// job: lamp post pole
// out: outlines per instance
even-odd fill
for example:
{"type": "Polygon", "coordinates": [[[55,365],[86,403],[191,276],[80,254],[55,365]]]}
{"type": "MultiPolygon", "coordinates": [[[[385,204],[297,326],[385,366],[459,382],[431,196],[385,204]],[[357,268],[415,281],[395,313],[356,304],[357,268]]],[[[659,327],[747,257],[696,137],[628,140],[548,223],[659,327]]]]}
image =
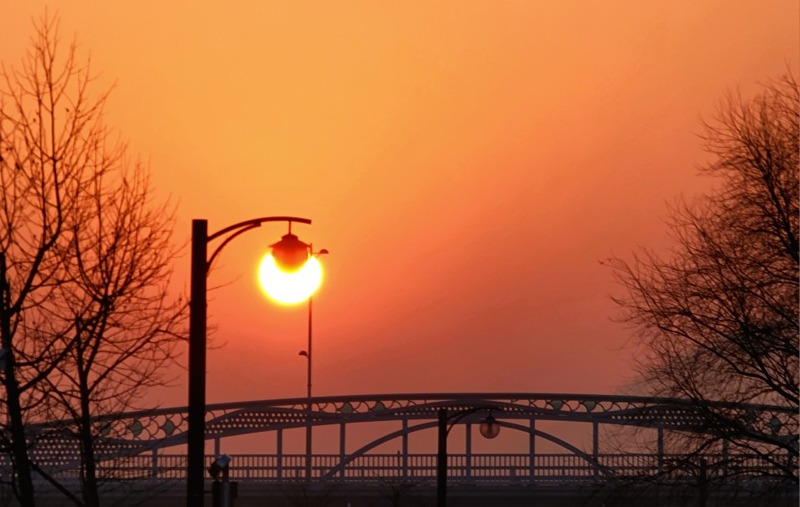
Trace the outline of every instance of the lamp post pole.
{"type": "Polygon", "coordinates": [[[438,438],[437,461],[437,507],[446,507],[447,475],[447,438],[448,434],[447,427],[448,413],[447,409],[440,409],[438,412],[438,438]]]}
{"type": "Polygon", "coordinates": [[[207,315],[207,274],[212,263],[223,247],[236,237],[267,222],[294,222],[312,224],[309,219],[284,216],[277,216],[253,219],[235,224],[209,235],[207,219],[192,220],[190,297],[189,312],[189,369],[187,450],[187,507],[202,507],[204,498],[204,467],[205,421],[207,315]],[[209,259],[208,255],[208,246],[211,241],[224,237],[221,244],[214,251],[209,259]]]}
{"type": "MultiPolygon", "coordinates": [[[[312,423],[311,419],[312,407],[312,346],[313,300],[313,296],[309,296],[308,301],[307,332],[307,349],[299,353],[307,358],[307,378],[306,445],[305,472],[305,477],[308,482],[312,479],[312,423]]],[[[313,252],[313,247],[310,255],[318,257],[329,253],[327,249],[322,249],[317,252],[313,252]]]]}
{"type": "Polygon", "coordinates": [[[207,260],[208,228],[206,220],[193,220],[192,225],[190,309],[189,354],[189,372],[188,425],[187,440],[188,446],[187,469],[187,507],[199,507],[203,505],[204,485],[204,449],[206,374],[206,345],[207,331],[206,327],[207,289],[207,260]]]}
{"type": "MultiPolygon", "coordinates": [[[[445,407],[438,410],[437,469],[436,480],[437,488],[437,507],[446,507],[447,501],[447,475],[448,471],[447,460],[448,455],[447,450],[447,438],[450,430],[458,421],[466,416],[482,410],[490,410],[494,407],[479,407],[460,411],[450,415],[445,407]],[[448,422],[452,420],[452,424],[448,428],[448,422]]],[[[481,422],[480,431],[481,435],[488,439],[493,439],[499,434],[500,426],[498,422],[490,415],[481,422]]]]}
{"type": "Polygon", "coordinates": [[[312,301],[313,297],[309,297],[308,302],[308,329],[307,358],[307,406],[306,429],[306,445],[305,476],[307,481],[311,481],[312,477],[312,425],[311,421],[312,403],[312,331],[312,310],[313,306],[312,301]]]}

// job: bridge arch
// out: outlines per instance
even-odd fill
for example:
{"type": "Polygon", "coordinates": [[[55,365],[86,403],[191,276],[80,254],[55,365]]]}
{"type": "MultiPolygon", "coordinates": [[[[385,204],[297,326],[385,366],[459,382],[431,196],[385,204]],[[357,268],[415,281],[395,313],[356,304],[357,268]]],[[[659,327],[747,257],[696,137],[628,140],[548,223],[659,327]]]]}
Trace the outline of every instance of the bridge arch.
{"type": "MultiPolygon", "coordinates": [[[[619,472],[598,457],[598,429],[608,425],[654,428],[660,438],[664,431],[709,432],[701,409],[687,400],[613,395],[547,393],[435,393],[426,394],[362,395],[251,401],[208,405],[206,415],[206,439],[219,442],[228,437],[269,432],[280,436],[284,430],[311,426],[338,425],[344,428],[357,423],[400,421],[405,428],[384,435],[351,452],[341,451],[335,464],[328,461],[314,468],[316,478],[332,478],[360,457],[366,456],[381,444],[435,426],[438,411],[443,408],[453,413],[481,408],[490,409],[502,426],[553,442],[580,459],[594,475],[611,476],[619,472]],[[523,425],[523,421],[581,422],[591,425],[594,437],[591,451],[584,450],[551,433],[523,425]]],[[[100,460],[121,458],[152,459],[151,474],[156,476],[164,467],[180,474],[181,465],[161,466],[161,455],[186,443],[187,420],[185,406],[144,411],[137,411],[98,417],[94,422],[98,432],[97,454],[100,460]]],[[[755,404],[745,405],[718,403],[747,422],[753,438],[798,446],[798,414],[790,408],[755,404]]],[[[30,427],[33,443],[32,458],[41,466],[65,470],[79,467],[79,448],[69,421],[52,421],[30,427]]],[[[281,456],[279,451],[272,459],[265,477],[281,479],[281,456]]],[[[534,456],[531,450],[529,459],[531,475],[534,469],[534,456]]],[[[297,461],[304,459],[301,455],[291,458],[297,461]]]]}
{"type": "MultiPolygon", "coordinates": [[[[418,431],[437,427],[438,422],[427,422],[395,431],[378,438],[347,455],[345,459],[322,476],[322,480],[334,477],[338,474],[342,473],[347,465],[377,447],[394,439],[403,437],[418,431]]],[[[540,437],[552,442],[582,458],[607,476],[613,475],[613,471],[604,466],[593,456],[566,441],[551,434],[531,427],[526,427],[519,424],[502,421],[497,422],[502,426],[531,435],[540,437]]]]}

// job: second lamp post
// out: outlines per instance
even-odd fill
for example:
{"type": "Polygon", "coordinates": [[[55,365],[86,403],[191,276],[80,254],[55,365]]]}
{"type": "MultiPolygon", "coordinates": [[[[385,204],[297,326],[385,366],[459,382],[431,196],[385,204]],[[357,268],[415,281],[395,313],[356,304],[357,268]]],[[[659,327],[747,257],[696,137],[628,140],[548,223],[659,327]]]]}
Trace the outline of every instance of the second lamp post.
{"type": "MultiPolygon", "coordinates": [[[[299,355],[307,358],[307,399],[306,442],[305,475],[306,480],[310,481],[312,477],[312,423],[311,419],[312,409],[312,348],[313,301],[313,298],[310,294],[307,305],[308,310],[307,333],[307,349],[299,352],[299,355]]],[[[316,257],[328,254],[328,250],[322,249],[315,253],[312,248],[311,256],[316,257]]]]}
{"type": "MultiPolygon", "coordinates": [[[[442,408],[438,410],[438,426],[437,470],[436,474],[437,480],[437,507],[446,507],[447,501],[447,485],[448,465],[447,438],[452,427],[460,420],[467,416],[480,411],[490,410],[493,408],[487,408],[482,407],[458,411],[454,413],[449,413],[448,409],[442,408]]],[[[500,425],[491,414],[480,423],[479,431],[484,438],[492,439],[498,436],[500,431],[500,425]]]]}

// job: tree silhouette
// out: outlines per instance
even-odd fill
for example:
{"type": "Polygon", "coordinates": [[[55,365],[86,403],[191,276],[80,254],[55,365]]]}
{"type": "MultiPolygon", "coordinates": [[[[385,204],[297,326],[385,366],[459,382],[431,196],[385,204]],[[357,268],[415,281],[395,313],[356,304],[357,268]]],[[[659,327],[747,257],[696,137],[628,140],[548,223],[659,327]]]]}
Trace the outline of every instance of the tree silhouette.
{"type": "Polygon", "coordinates": [[[705,145],[715,158],[703,171],[719,179],[719,186],[697,203],[682,202],[672,209],[670,226],[675,241],[670,257],[665,259],[645,249],[634,254],[632,260],[613,259],[609,262],[627,295],[615,299],[623,311],[622,319],[633,326],[642,346],[640,363],[645,384],[652,394],[692,399],[702,411],[710,436],[674,435],[670,443],[692,453],[720,450],[756,453],[780,469],[784,478],[797,483],[798,431],[798,300],[798,227],[800,190],[798,186],[800,89],[789,73],[765,86],[761,94],[749,101],[731,95],[723,104],[715,122],[706,125],[705,145]],[[743,402],[793,408],[794,416],[759,421],[736,406],[743,402]],[[707,403],[715,399],[732,402],[727,408],[713,407],[707,403]]]}
{"type": "Polygon", "coordinates": [[[22,506],[34,505],[32,471],[45,473],[35,462],[35,436],[25,432],[30,423],[51,419],[72,421],[66,429],[80,441],[81,491],[85,506],[100,505],[95,467],[106,437],[105,428],[93,426],[92,416],[128,409],[148,386],[160,383],[159,368],[173,358],[173,348],[182,325],[185,306],[166,292],[176,251],[170,242],[174,214],[166,204],[154,203],[146,171],[139,162],[129,159],[125,145],[113,139],[103,120],[107,91],[92,97],[90,66],[78,64],[76,44],[62,48],[56,19],[45,16],[36,23],[29,53],[18,69],[4,67],[0,121],[0,336],[6,357],[2,380],[6,393],[6,447],[12,458],[14,491],[22,506]]]}

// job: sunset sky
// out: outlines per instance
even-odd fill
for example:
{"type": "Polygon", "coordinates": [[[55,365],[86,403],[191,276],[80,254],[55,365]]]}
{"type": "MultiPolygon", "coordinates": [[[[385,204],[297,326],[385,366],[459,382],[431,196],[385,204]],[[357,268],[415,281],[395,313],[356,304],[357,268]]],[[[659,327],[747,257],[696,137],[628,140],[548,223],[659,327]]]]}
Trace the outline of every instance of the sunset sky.
{"type": "MultiPolygon", "coordinates": [[[[626,393],[635,391],[631,331],[612,319],[617,312],[609,296],[619,292],[602,260],[644,246],[666,253],[669,242],[664,221],[667,205],[681,195],[691,198],[712,184],[696,171],[707,159],[699,134],[728,92],[750,97],[764,81],[800,67],[800,4],[797,0],[463,1],[74,1],[4,0],[0,20],[0,57],[6,66],[19,64],[30,42],[32,18],[57,13],[65,43],[74,35],[98,76],[96,93],[114,84],[105,119],[150,168],[157,198],[177,203],[176,242],[187,247],[175,266],[175,292],[188,293],[190,221],[206,217],[212,232],[242,220],[269,215],[294,215],[313,219],[313,225],[293,228],[302,240],[332,252],[322,259],[327,279],[314,301],[314,393],[318,395],[458,391],[626,393]]],[[[208,353],[208,402],[305,396],[306,307],[278,308],[260,294],[255,271],[266,247],[285,233],[284,225],[268,225],[227,245],[210,277],[209,311],[215,348],[208,353]]],[[[186,404],[186,372],[175,368],[173,386],[153,393],[148,401],[166,406],[186,404]]]]}

